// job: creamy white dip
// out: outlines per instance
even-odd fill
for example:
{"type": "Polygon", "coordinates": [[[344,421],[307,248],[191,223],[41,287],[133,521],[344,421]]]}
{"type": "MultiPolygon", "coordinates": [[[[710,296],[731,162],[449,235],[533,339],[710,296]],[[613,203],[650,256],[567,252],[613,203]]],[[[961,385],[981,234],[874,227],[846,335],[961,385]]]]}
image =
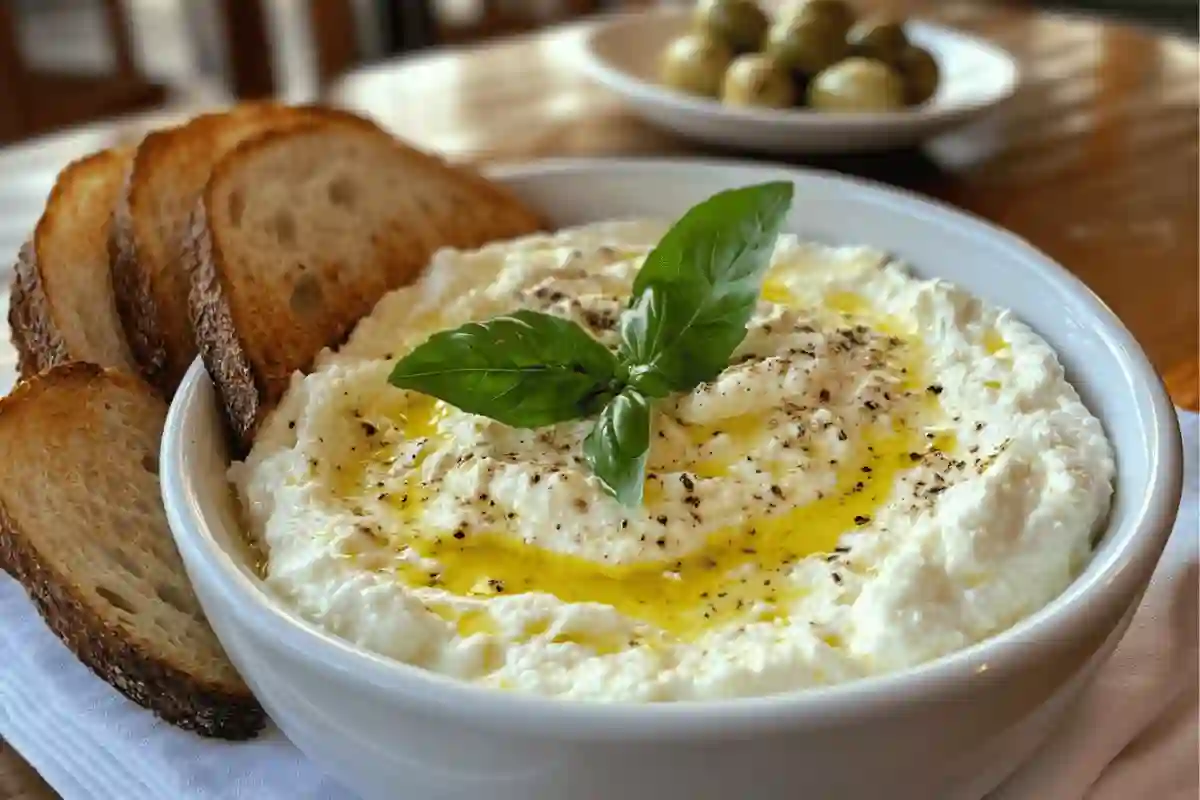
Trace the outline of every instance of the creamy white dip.
{"type": "Polygon", "coordinates": [[[1054,599],[1082,568],[1109,507],[1115,465],[1101,425],[1080,401],[1049,346],[1009,312],[989,306],[947,282],[915,279],[903,265],[867,248],[830,248],[782,236],[747,337],[717,380],[657,405],[643,508],[627,508],[607,496],[582,463],[580,444],[590,422],[568,423],[537,431],[516,430],[387,384],[394,360],[434,331],[524,307],[570,317],[615,347],[615,323],[642,260],[666,226],[638,222],[605,224],[497,244],[475,253],[441,252],[420,282],[386,296],[340,351],[323,353],[311,374],[296,377],[283,403],[265,423],[247,460],[230,468],[253,535],[266,550],[266,581],[285,601],[314,623],[369,650],[468,681],[529,692],[603,701],[659,701],[759,695],[901,669],[959,649],[1005,629],[1054,599]]]}

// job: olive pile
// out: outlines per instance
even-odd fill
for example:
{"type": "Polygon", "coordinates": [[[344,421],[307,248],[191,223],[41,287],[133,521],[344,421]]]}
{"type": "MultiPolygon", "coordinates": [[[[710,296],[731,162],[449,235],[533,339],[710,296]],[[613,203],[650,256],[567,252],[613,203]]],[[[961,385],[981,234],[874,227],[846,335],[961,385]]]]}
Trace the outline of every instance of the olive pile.
{"type": "Polygon", "coordinates": [[[692,94],[720,99],[725,105],[778,108],[805,106],[818,110],[840,112],[882,112],[922,104],[935,94],[939,81],[939,67],[931,53],[908,42],[901,19],[866,19],[859,21],[845,0],[791,0],[772,24],[754,0],[698,0],[691,31],[670,43],[661,57],[661,80],[669,87],[692,94]]]}

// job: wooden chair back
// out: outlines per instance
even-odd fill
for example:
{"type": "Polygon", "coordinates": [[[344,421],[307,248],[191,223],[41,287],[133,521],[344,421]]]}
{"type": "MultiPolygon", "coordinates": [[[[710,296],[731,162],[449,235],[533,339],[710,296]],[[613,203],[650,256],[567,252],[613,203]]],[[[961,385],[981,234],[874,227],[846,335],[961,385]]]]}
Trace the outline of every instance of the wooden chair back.
{"type": "Polygon", "coordinates": [[[123,0],[99,0],[103,11],[104,32],[112,50],[114,69],[107,75],[79,75],[37,68],[30,65],[22,52],[15,0],[0,0],[0,142],[8,142],[103,117],[156,106],[165,100],[165,89],[148,81],[138,70],[129,35],[129,17],[123,0]]]}

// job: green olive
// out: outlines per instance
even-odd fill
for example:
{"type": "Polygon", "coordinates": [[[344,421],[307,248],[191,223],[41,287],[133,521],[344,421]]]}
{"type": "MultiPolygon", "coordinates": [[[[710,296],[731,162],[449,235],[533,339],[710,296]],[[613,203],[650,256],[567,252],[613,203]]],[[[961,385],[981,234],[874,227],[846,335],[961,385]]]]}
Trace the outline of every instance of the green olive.
{"type": "Polygon", "coordinates": [[[694,29],[728,45],[736,53],[754,52],[760,48],[769,24],[766,16],[754,0],[700,0],[694,12],[694,29]]]}
{"type": "Polygon", "coordinates": [[[940,79],[940,71],[938,63],[930,52],[917,46],[910,46],[902,52],[898,62],[898,70],[905,83],[906,102],[910,105],[919,105],[926,102],[936,94],[940,79]]]}
{"type": "Polygon", "coordinates": [[[732,52],[723,44],[701,34],[689,34],[674,40],[662,54],[660,69],[661,80],[667,86],[686,93],[715,98],[719,96],[724,75],[733,57],[732,52]]]}
{"type": "Polygon", "coordinates": [[[802,75],[810,77],[845,57],[849,51],[843,36],[833,29],[834,24],[821,17],[801,15],[788,21],[777,22],[770,30],[764,52],[786,68],[802,75]]]}
{"type": "Polygon", "coordinates": [[[882,62],[853,56],[826,69],[814,78],[808,89],[808,102],[814,109],[835,112],[884,112],[904,108],[904,82],[896,71],[882,62]]]}
{"type": "Polygon", "coordinates": [[[788,108],[796,103],[796,92],[791,76],[787,70],[768,57],[755,53],[736,57],[725,74],[721,96],[724,103],[731,106],[775,108],[788,108]]]}
{"type": "Polygon", "coordinates": [[[843,0],[792,0],[782,7],[777,17],[780,22],[789,22],[801,16],[818,18],[824,21],[843,38],[855,23],[855,13],[849,4],[843,0]]]}
{"type": "Polygon", "coordinates": [[[909,44],[901,22],[885,18],[875,18],[860,22],[851,29],[848,35],[848,41],[854,54],[862,57],[874,59],[893,66],[897,65],[901,54],[909,44]]]}

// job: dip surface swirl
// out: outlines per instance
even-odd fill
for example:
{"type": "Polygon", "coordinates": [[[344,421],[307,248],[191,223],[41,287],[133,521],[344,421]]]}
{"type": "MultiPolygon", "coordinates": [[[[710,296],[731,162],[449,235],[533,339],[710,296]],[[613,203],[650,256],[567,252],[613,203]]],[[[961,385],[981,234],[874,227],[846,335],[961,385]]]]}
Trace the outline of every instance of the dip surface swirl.
{"type": "Polygon", "coordinates": [[[1012,625],[1056,597],[1082,569],[1110,505],[1114,463],[1100,423],[1081,403],[1048,344],[1006,311],[989,306],[947,282],[915,279],[905,266],[864,247],[831,248],[782,236],[746,338],[718,378],[656,405],[643,506],[630,509],[607,495],[583,465],[581,447],[588,420],[522,431],[387,384],[395,360],[436,330],[525,308],[572,319],[615,349],[616,323],[638,269],[667,226],[643,221],[595,225],[490,246],[475,253],[442,251],[418,283],[386,296],[339,351],[323,353],[310,375],[296,377],[281,406],[267,419],[247,460],[230,468],[253,538],[264,548],[267,585],[307,619],[367,649],[464,680],[529,692],[601,701],[662,701],[760,695],[902,669],[968,646],[1012,625]]]}

